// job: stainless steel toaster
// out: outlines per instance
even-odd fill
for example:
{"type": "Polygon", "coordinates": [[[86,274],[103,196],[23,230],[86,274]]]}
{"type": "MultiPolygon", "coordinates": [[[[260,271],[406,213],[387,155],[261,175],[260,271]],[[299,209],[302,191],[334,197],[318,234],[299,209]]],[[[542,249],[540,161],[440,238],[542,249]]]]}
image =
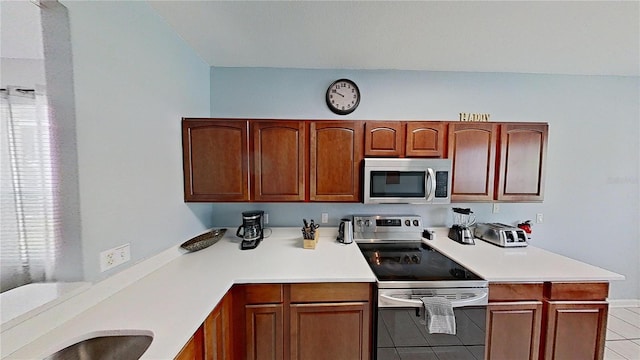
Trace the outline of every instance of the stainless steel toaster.
{"type": "Polygon", "coordinates": [[[502,247],[524,247],[528,245],[526,233],[522,229],[504,224],[500,223],[479,223],[475,225],[474,234],[475,237],[496,245],[502,247]]]}

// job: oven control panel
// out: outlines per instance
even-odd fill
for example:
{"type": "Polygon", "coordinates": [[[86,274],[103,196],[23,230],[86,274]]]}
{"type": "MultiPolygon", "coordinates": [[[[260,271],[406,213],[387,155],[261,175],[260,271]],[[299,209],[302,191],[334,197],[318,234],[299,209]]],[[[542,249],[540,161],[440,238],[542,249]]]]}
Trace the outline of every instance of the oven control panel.
{"type": "Polygon", "coordinates": [[[406,237],[420,239],[423,228],[422,220],[419,215],[354,215],[353,219],[354,239],[369,239],[373,238],[382,239],[392,239],[396,238],[405,239],[406,237]]]}

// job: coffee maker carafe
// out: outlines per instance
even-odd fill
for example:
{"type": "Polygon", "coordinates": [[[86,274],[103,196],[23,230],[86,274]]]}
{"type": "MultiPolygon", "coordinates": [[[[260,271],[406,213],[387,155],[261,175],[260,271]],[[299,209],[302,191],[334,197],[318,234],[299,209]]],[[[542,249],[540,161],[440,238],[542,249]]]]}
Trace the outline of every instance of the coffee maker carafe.
{"type": "Polygon", "coordinates": [[[243,250],[256,248],[263,239],[263,232],[264,226],[263,222],[264,216],[264,211],[255,210],[257,211],[252,211],[242,212],[242,216],[243,224],[237,229],[236,236],[242,238],[241,249],[243,250]]]}

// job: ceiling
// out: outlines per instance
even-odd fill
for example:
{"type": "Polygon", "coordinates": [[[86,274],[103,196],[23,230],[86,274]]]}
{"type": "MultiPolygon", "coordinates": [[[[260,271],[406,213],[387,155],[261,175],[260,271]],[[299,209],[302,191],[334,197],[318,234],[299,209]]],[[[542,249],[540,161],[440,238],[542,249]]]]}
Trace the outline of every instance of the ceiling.
{"type": "MultiPolygon", "coordinates": [[[[232,1],[151,1],[147,2],[210,66],[345,69],[388,69],[452,71],[508,72],[562,74],[618,75],[640,76],[640,1],[521,1],[501,2],[479,1],[232,1]]],[[[0,1],[2,57],[42,59],[41,33],[39,27],[39,9],[29,1],[0,1]]]]}
{"type": "Polygon", "coordinates": [[[555,74],[640,75],[640,1],[517,1],[505,2],[483,1],[245,1],[148,1],[152,7],[210,66],[231,67],[261,67],[347,69],[395,69],[418,70],[541,73],[555,74]]]}

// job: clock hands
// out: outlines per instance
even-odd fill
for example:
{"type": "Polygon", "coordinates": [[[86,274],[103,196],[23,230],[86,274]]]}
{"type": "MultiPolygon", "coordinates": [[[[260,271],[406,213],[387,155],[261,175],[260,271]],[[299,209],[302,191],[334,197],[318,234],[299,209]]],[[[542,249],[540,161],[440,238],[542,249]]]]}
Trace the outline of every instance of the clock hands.
{"type": "Polygon", "coordinates": [[[343,97],[344,99],[344,95],[340,93],[337,91],[335,91],[335,93],[343,97]]]}

